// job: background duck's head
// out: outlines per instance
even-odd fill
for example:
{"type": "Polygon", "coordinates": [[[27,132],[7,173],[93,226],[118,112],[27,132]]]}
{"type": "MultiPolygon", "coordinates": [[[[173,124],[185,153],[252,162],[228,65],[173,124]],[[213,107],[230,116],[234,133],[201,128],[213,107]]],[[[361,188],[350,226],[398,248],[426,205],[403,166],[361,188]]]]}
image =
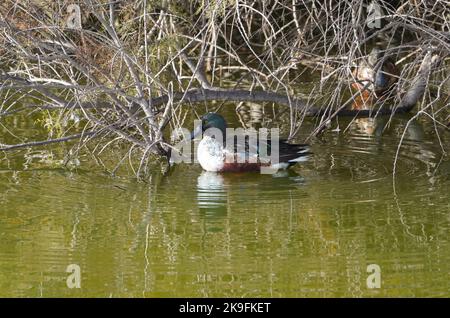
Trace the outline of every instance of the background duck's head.
{"type": "Polygon", "coordinates": [[[379,61],[383,58],[383,53],[380,49],[375,47],[376,48],[373,48],[369,54],[367,61],[370,67],[375,67],[379,61]]]}
{"type": "Polygon", "coordinates": [[[353,72],[353,74],[357,81],[351,84],[353,88],[366,92],[374,92],[377,94],[384,94],[396,81],[396,74],[398,74],[396,66],[389,58],[385,56],[385,51],[377,47],[374,47],[365,59],[364,58],[353,72]]]}
{"type": "Polygon", "coordinates": [[[216,113],[210,112],[201,117],[202,122],[201,125],[197,126],[191,134],[191,139],[193,139],[198,136],[202,134],[208,129],[211,128],[215,128],[220,130],[221,131],[223,136],[225,136],[226,130],[227,125],[225,119],[220,115],[216,113]]]}

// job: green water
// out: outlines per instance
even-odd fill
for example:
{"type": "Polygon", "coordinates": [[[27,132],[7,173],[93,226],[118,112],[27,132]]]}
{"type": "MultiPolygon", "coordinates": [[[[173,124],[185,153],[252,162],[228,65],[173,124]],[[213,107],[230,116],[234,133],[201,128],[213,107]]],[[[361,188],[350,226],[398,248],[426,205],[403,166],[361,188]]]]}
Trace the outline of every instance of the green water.
{"type": "MultiPolygon", "coordinates": [[[[112,177],[93,164],[90,156],[81,157],[79,168],[67,169],[49,163],[52,147],[2,154],[0,170],[0,296],[43,297],[161,297],[179,296],[196,297],[311,297],[450,296],[450,160],[442,151],[449,151],[450,133],[440,130],[440,141],[430,123],[414,122],[408,128],[396,165],[396,175],[393,179],[393,164],[399,141],[409,117],[396,118],[383,132],[383,121],[359,120],[350,124],[340,120],[340,132],[329,129],[319,138],[312,141],[313,156],[310,161],[280,175],[238,174],[205,174],[198,165],[179,164],[164,177],[158,172],[153,173],[147,182],[137,182],[129,172],[112,177]],[[381,270],[381,288],[369,289],[366,283],[368,264],[378,264],[381,270]],[[75,263],[81,268],[81,288],[68,288],[66,267],[75,263]]],[[[314,124],[306,122],[299,136],[300,140],[314,124]]],[[[235,126],[240,123],[231,112],[227,117],[235,126]]]]}

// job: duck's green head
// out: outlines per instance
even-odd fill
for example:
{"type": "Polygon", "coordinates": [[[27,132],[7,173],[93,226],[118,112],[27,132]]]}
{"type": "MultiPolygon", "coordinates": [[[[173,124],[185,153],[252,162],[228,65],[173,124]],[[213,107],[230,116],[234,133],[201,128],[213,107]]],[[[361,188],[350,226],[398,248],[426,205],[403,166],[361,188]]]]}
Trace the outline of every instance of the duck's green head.
{"type": "Polygon", "coordinates": [[[197,126],[191,134],[191,139],[193,139],[201,134],[210,128],[215,128],[221,130],[223,136],[225,136],[227,125],[225,119],[220,115],[216,113],[210,112],[201,117],[202,122],[201,126],[197,126]]]}

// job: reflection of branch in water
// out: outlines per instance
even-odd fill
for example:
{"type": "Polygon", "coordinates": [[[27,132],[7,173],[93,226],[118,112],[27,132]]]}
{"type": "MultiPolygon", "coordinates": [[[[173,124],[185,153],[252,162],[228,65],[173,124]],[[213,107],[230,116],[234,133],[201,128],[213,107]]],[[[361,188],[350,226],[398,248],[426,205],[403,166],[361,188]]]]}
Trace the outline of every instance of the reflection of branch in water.
{"type": "Polygon", "coordinates": [[[147,224],[146,229],[146,236],[144,254],[144,265],[145,263],[144,272],[144,286],[143,295],[145,298],[145,293],[147,290],[148,271],[149,264],[148,253],[149,234],[149,228],[150,224],[147,224]]]}
{"type": "MultiPolygon", "coordinates": [[[[428,52],[424,58],[420,68],[416,77],[411,85],[411,87],[405,94],[402,100],[401,104],[403,103],[407,104],[412,102],[416,103],[423,94],[430,75],[431,70],[440,62],[440,57],[437,55],[432,55],[432,52],[428,52]]],[[[429,104],[424,108],[422,109],[413,116],[407,123],[399,142],[394,160],[392,176],[393,190],[395,195],[396,191],[395,178],[398,158],[402,144],[409,127],[419,116],[427,111],[433,104],[429,104]]]]}
{"type": "Polygon", "coordinates": [[[422,223],[422,231],[424,234],[424,236],[416,235],[412,233],[411,232],[410,230],[411,226],[410,226],[406,223],[404,215],[402,210],[400,206],[399,200],[397,195],[394,191],[394,195],[393,197],[396,204],[397,209],[399,214],[399,219],[401,223],[404,227],[407,234],[419,241],[427,240],[427,237],[423,230],[424,226],[422,223]]]}

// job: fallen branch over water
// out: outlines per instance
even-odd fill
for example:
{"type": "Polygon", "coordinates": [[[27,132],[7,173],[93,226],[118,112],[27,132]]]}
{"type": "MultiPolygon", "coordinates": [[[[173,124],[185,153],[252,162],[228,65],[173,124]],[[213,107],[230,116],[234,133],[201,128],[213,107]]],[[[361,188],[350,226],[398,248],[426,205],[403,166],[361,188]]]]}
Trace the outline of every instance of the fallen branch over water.
{"type": "Polygon", "coordinates": [[[29,142],[25,143],[10,145],[0,144],[0,151],[16,150],[22,148],[26,148],[40,146],[47,145],[55,143],[60,143],[70,141],[75,139],[79,139],[95,135],[101,133],[98,131],[88,131],[76,134],[75,134],[68,136],[46,140],[29,142]]]}
{"type": "MultiPolygon", "coordinates": [[[[390,4],[383,2],[385,26],[366,31],[366,3],[359,1],[328,1],[317,6],[310,2],[286,1],[267,6],[261,1],[202,1],[186,6],[173,2],[163,5],[140,1],[112,2],[106,3],[96,0],[81,3],[82,23],[75,27],[64,13],[67,4],[63,1],[22,3],[12,0],[5,0],[0,9],[0,119],[8,132],[14,135],[21,118],[37,119],[49,132],[62,138],[25,142],[14,145],[0,144],[1,151],[39,146],[79,139],[83,143],[95,138],[98,154],[114,144],[141,156],[138,171],[148,163],[149,154],[166,155],[171,146],[163,139],[167,124],[174,128],[184,126],[189,115],[199,109],[181,106],[212,101],[229,102],[226,107],[234,107],[234,103],[250,102],[239,106],[238,114],[245,113],[252,122],[253,103],[271,103],[288,111],[290,116],[279,116],[280,123],[290,125],[289,138],[296,134],[306,116],[314,117],[316,129],[311,136],[321,133],[335,116],[372,117],[410,112],[423,96],[424,106],[429,105],[428,77],[440,57],[424,52],[424,48],[433,47],[443,57],[448,56],[448,6],[440,0],[431,7],[424,4],[390,4]],[[355,79],[351,70],[365,59],[372,46],[379,42],[380,37],[388,39],[381,46],[385,57],[397,60],[402,71],[392,99],[379,101],[370,109],[357,110],[350,107],[359,93],[348,96],[349,86],[355,79]],[[309,81],[311,97],[306,99],[291,95],[305,81],[309,81]],[[327,21],[336,21],[337,29],[327,21]],[[93,133],[88,136],[80,130],[93,133]],[[11,120],[6,116],[18,116],[11,120]]],[[[433,81],[445,77],[442,71],[433,81]]]]}
{"type": "MultiPolygon", "coordinates": [[[[276,104],[294,108],[298,111],[304,111],[306,116],[327,116],[312,134],[314,136],[321,132],[328,121],[337,116],[367,117],[371,117],[383,115],[390,115],[410,112],[422,97],[425,90],[431,70],[438,65],[440,60],[439,56],[428,52],[425,56],[413,81],[409,88],[401,99],[398,106],[391,108],[381,107],[377,109],[353,110],[347,108],[349,104],[358,93],[353,96],[337,110],[334,111],[307,105],[304,100],[273,92],[240,90],[228,90],[217,88],[211,88],[193,89],[186,92],[174,92],[172,96],[165,95],[151,99],[151,104],[155,107],[165,105],[170,101],[177,103],[196,103],[210,101],[251,102],[257,103],[260,102],[271,102],[276,104]]],[[[8,145],[0,144],[0,150],[3,151],[68,141],[98,134],[95,130],[60,138],[12,145],[8,145]]],[[[105,102],[97,103],[65,103],[64,107],[48,105],[44,106],[36,106],[42,109],[60,109],[69,108],[92,109],[113,108],[112,104],[105,102]]],[[[136,115],[142,110],[135,104],[131,112],[136,115]]],[[[26,81],[20,78],[20,82],[26,82],[26,81]]]]}
{"type": "MultiPolygon", "coordinates": [[[[151,98],[151,104],[155,107],[166,105],[170,101],[177,103],[196,103],[212,101],[237,102],[251,102],[255,103],[268,102],[295,108],[296,110],[305,112],[305,116],[321,116],[325,114],[330,114],[331,118],[337,116],[341,116],[372,117],[376,115],[389,115],[410,112],[422,97],[425,90],[430,72],[440,62],[440,57],[429,52],[425,56],[411,85],[401,99],[399,104],[391,108],[383,107],[372,109],[357,110],[347,109],[349,103],[346,103],[337,110],[326,110],[322,107],[308,105],[306,101],[288,95],[267,91],[255,91],[235,89],[224,89],[215,87],[207,88],[198,88],[189,90],[185,92],[174,92],[171,96],[167,95],[151,98]]],[[[96,109],[113,108],[113,104],[102,101],[81,103],[70,102],[60,103],[64,106],[46,105],[37,105],[33,106],[44,110],[69,108],[70,109],[96,109]]],[[[18,88],[25,89],[26,85],[19,87],[13,85],[8,86],[4,86],[0,89],[18,88]]],[[[140,110],[140,106],[133,104],[132,109],[132,114],[140,110]]],[[[12,77],[0,76],[0,79],[15,79],[12,77]]],[[[360,93],[356,93],[351,97],[353,98],[360,93]]],[[[8,115],[6,112],[0,115],[8,115]]],[[[24,78],[19,81],[25,82],[24,78]]],[[[35,85],[32,89],[37,89],[35,85]]]]}

